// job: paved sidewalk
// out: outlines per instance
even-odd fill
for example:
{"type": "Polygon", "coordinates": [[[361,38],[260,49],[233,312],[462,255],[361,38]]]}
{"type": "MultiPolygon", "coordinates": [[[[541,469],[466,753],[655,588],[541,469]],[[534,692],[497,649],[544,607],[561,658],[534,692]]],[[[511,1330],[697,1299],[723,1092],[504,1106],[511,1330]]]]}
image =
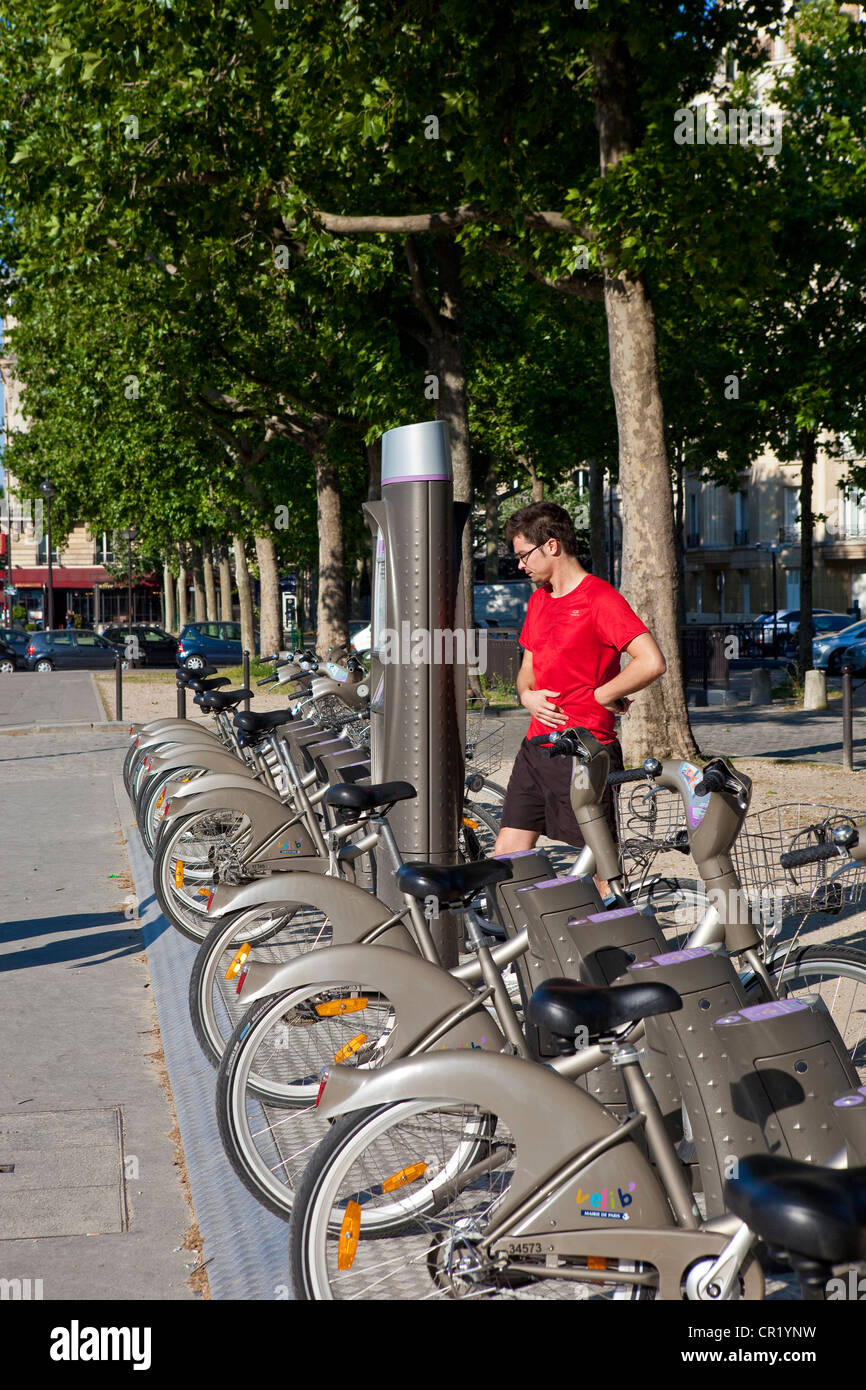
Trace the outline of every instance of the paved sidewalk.
{"type": "MultiPolygon", "coordinates": [[[[725,707],[689,708],[689,717],[696,742],[704,757],[723,755],[742,758],[765,757],[806,760],[842,766],[842,733],[841,700],[832,700],[827,711],[805,711],[780,705],[751,707],[747,704],[725,707]]],[[[522,710],[500,714],[505,731],[504,768],[508,771],[529,725],[529,716],[522,710]]],[[[853,730],[854,767],[866,770],[866,691],[858,688],[855,692],[853,730]]],[[[501,782],[506,772],[501,768],[490,775],[501,782]]]]}
{"type": "Polygon", "coordinates": [[[9,675],[0,676],[0,729],[15,726],[85,722],[102,723],[105,719],[105,713],[90,671],[59,671],[43,674],[19,671],[9,675]]]}
{"type": "MultiPolygon", "coordinates": [[[[102,1300],[193,1299],[187,1280],[196,1255],[181,1248],[193,1217],[183,1191],[172,1134],[174,1119],[159,1060],[160,1042],[137,918],[125,916],[131,884],[113,786],[127,742],[120,734],[96,733],[0,736],[0,839],[4,867],[0,953],[0,1014],[3,1042],[0,1066],[0,1164],[14,1163],[14,1171],[0,1173],[0,1278],[40,1280],[44,1300],[93,1298],[102,1300]]],[[[67,687],[81,682],[76,675],[56,687],[54,677],[22,676],[22,684],[36,693],[53,688],[63,701],[40,709],[40,718],[68,714],[67,687]]]]}

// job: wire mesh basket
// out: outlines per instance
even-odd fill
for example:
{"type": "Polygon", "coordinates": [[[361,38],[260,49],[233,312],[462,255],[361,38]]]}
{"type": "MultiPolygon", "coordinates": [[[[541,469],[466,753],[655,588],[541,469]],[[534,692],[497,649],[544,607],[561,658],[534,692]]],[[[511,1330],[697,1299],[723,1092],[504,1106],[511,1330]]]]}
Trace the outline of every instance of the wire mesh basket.
{"type": "Polygon", "coordinates": [[[325,694],[317,698],[315,702],[316,708],[323,723],[334,728],[339,728],[350,721],[356,721],[358,717],[357,710],[350,707],[336,694],[325,694]]]}
{"type": "Polygon", "coordinates": [[[467,697],[466,704],[466,742],[468,747],[476,743],[485,733],[484,725],[486,712],[489,702],[486,697],[467,697]]]}
{"type": "Polygon", "coordinates": [[[355,716],[352,720],[346,722],[341,730],[350,743],[364,753],[369,755],[370,749],[370,724],[367,718],[355,716]]]}
{"type": "Polygon", "coordinates": [[[654,858],[662,852],[676,849],[689,851],[689,839],[684,805],[679,793],[649,783],[625,784],[614,790],[614,799],[618,837],[624,872],[628,880],[638,872],[644,873],[654,858]]]}
{"type": "Polygon", "coordinates": [[[486,775],[496,770],[503,762],[505,730],[498,720],[493,729],[483,733],[472,742],[467,741],[466,752],[466,771],[486,775]]]}
{"type": "Polygon", "coordinates": [[[788,851],[828,843],[838,825],[853,823],[862,829],[866,817],[860,813],[820,803],[791,803],[773,807],[747,817],[732,850],[732,857],[750,906],[766,921],[779,920],[788,913],[839,913],[845,908],[858,906],[866,886],[866,866],[839,858],[783,870],[779,856],[788,851]],[[846,872],[837,877],[842,866],[846,872]]]}

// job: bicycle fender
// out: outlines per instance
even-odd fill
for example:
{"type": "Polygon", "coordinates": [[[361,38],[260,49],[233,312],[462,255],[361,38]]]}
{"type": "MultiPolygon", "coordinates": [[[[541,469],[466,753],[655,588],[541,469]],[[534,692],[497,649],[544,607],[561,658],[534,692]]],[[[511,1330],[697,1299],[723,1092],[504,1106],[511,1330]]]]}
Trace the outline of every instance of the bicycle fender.
{"type": "MultiPolygon", "coordinates": [[[[446,971],[416,955],[379,945],[344,945],[307,953],[277,967],[269,985],[260,986],[249,994],[245,984],[242,993],[243,1003],[303,986],[320,985],[324,990],[350,981],[385,995],[394,1008],[397,1022],[390,1036],[385,1059],[404,1054],[427,1032],[453,1012],[472,1002],[472,993],[446,971]]],[[[496,1021],[482,1008],[453,1027],[431,1046],[436,1049],[465,1049],[499,1052],[506,1043],[496,1021]]],[[[359,1031],[363,1031],[364,1017],[358,1012],[359,1031]]]]}
{"type": "Polygon", "coordinates": [[[175,767],[179,768],[193,766],[206,768],[208,773],[224,772],[229,775],[245,777],[250,781],[253,777],[252,771],[246,772],[246,765],[225,749],[213,749],[199,745],[187,745],[178,747],[163,755],[158,754],[153,756],[148,778],[175,767]]]}
{"type": "MultiPolygon", "coordinates": [[[[168,812],[160,824],[160,830],[177,816],[202,812],[237,810],[249,816],[253,830],[253,837],[244,857],[250,858],[292,819],[289,810],[274,793],[268,791],[256,781],[236,775],[233,779],[226,774],[207,774],[172,792],[168,812]]],[[[303,833],[293,826],[295,835],[303,833]]]]}
{"type": "Polygon", "coordinates": [[[523,1199],[538,1190],[539,1180],[561,1168],[571,1156],[608,1137],[612,1145],[552,1192],[530,1215],[521,1219],[507,1236],[535,1234],[550,1236],[556,1232],[595,1227],[600,1233],[606,1229],[627,1230],[629,1224],[643,1228],[669,1227],[675,1223],[664,1193],[646,1158],[629,1138],[616,1143],[617,1122],[593,1099],[544,1066],[512,1056],[477,1050],[466,1052],[436,1050],[368,1072],[340,1066],[331,1067],[317,1113],[327,1120],[351,1111],[415,1100],[464,1102],[500,1117],[516,1141],[515,1173],[502,1206],[497,1208],[497,1220],[513,1212],[523,1199]]]}
{"type": "MultiPolygon", "coordinates": [[[[209,920],[216,920],[230,912],[270,904],[288,907],[294,905],[317,907],[329,917],[331,926],[331,944],[328,949],[353,943],[393,916],[392,909],[365,890],[347,881],[302,869],[287,869],[286,873],[281,872],[237,886],[217,885],[207,914],[209,920]]],[[[245,1000],[258,997],[259,986],[268,984],[275,973],[285,968],[283,962],[273,965],[251,962],[243,994],[245,1000]]],[[[375,943],[419,955],[413,937],[401,922],[388,929],[375,943]]],[[[263,993],[273,993],[273,989],[265,988],[263,993]]]]}

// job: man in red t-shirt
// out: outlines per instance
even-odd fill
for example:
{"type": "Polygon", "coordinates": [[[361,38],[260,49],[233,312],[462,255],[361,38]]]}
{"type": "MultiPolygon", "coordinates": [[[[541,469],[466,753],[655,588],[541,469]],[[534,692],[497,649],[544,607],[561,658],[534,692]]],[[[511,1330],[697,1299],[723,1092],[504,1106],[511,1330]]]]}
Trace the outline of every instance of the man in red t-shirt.
{"type": "Polygon", "coordinates": [[[622,753],[614,732],[616,716],[627,712],[631,696],[665,673],[667,663],[650,633],[622,596],[609,584],[586,571],[579,562],[573,525],[568,512],[553,503],[539,502],[517,511],[506,524],[506,538],[528,578],[538,586],[531,596],[519,641],[525,652],[517,680],[517,696],[533,718],[519,751],[509,784],[494,854],[511,854],[533,848],[540,834],[581,848],[584,841],[569,802],[571,759],[544,758],[539,747],[528,742],[529,737],[561,727],[584,727],[610,749],[612,770],[622,768],[622,753]],[[623,652],[632,658],[621,671],[623,652]]]}

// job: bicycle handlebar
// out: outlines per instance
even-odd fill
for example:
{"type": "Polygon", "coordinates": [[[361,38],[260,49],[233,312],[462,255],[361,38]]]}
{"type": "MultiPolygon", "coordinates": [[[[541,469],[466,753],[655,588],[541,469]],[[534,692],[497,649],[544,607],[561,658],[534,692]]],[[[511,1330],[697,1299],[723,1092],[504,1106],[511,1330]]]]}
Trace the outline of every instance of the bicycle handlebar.
{"type": "Polygon", "coordinates": [[[273,683],[277,681],[278,677],[276,673],[275,673],[267,677],[260,679],[256,682],[257,686],[259,687],[273,683]]]}
{"type": "Polygon", "coordinates": [[[815,863],[839,857],[845,857],[846,851],[840,846],[833,843],[809,846],[783,853],[780,857],[780,863],[783,868],[790,869],[815,863]]]}
{"type": "Polygon", "coordinates": [[[638,768],[622,771],[615,771],[609,774],[607,779],[608,785],[615,787],[626,783],[646,780],[651,775],[643,768],[638,768]]]}

